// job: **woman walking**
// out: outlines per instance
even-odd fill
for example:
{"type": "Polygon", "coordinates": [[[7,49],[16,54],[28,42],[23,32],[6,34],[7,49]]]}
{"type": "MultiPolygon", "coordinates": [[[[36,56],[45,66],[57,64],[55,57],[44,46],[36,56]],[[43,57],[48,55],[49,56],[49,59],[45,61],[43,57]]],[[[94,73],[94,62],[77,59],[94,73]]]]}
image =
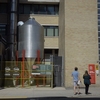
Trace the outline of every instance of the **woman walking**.
{"type": "Polygon", "coordinates": [[[85,87],[85,94],[89,94],[88,92],[89,88],[90,83],[91,85],[90,79],[91,79],[90,75],[89,75],[87,70],[86,70],[84,75],[83,76],[85,87]]]}

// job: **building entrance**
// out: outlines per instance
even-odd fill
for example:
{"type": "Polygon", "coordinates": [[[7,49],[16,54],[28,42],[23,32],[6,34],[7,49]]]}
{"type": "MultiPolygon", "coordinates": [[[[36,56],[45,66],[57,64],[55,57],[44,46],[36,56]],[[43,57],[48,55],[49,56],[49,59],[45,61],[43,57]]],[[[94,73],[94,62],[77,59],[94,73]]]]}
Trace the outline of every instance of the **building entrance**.
{"type": "Polygon", "coordinates": [[[51,56],[51,60],[53,63],[53,86],[56,87],[61,87],[62,85],[62,57],[60,56],[51,56]]]}

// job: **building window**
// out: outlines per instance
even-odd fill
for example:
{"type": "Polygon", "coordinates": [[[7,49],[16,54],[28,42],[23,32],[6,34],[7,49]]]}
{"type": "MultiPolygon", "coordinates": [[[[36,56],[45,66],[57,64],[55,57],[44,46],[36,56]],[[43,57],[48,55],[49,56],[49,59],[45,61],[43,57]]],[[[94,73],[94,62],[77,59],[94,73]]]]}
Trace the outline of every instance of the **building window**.
{"type": "Polygon", "coordinates": [[[98,25],[100,25],[100,21],[98,21],[98,25]]]}
{"type": "Polygon", "coordinates": [[[98,15],[98,20],[100,20],[100,15],[98,15]]]}
{"type": "MultiPolygon", "coordinates": [[[[98,9],[98,45],[99,55],[99,59],[100,61],[100,0],[98,0],[98,7],[97,5],[98,9]]],[[[99,62],[99,63],[100,63],[100,62],[99,62]]]]}
{"type": "Polygon", "coordinates": [[[0,25],[0,35],[2,35],[2,37],[6,38],[7,25],[1,24],[0,25]]]}
{"type": "Polygon", "coordinates": [[[0,3],[0,13],[7,13],[7,3],[0,3]]]}
{"type": "Polygon", "coordinates": [[[55,5],[43,4],[20,4],[20,9],[19,13],[22,14],[33,14],[31,13],[36,14],[41,14],[54,15],[58,15],[59,9],[59,5],[55,5]]]}
{"type": "Polygon", "coordinates": [[[30,14],[30,6],[29,5],[25,5],[24,8],[24,14],[30,14]]]}
{"type": "Polygon", "coordinates": [[[44,28],[44,36],[59,36],[59,31],[58,26],[43,26],[44,28]]]}
{"type": "Polygon", "coordinates": [[[100,39],[100,32],[98,32],[98,36],[100,39]]]}
{"type": "Polygon", "coordinates": [[[100,2],[100,0],[97,1],[100,2]]]}
{"type": "Polygon", "coordinates": [[[39,9],[40,7],[39,14],[47,14],[47,10],[46,5],[40,5],[39,9]]]}
{"type": "Polygon", "coordinates": [[[54,15],[55,11],[54,12],[54,7],[51,5],[50,4],[47,8],[47,13],[53,15],[54,15]]]}
{"type": "Polygon", "coordinates": [[[39,5],[32,5],[32,8],[31,13],[38,14],[39,13],[38,6],[39,5]]]}
{"type": "MultiPolygon", "coordinates": [[[[100,43],[100,38],[98,38],[98,42],[100,43]]],[[[100,49],[100,48],[99,47],[99,49],[100,49]]]]}
{"type": "Polygon", "coordinates": [[[58,56],[58,49],[44,49],[44,53],[45,59],[50,59],[50,55],[57,56],[58,56]]]}

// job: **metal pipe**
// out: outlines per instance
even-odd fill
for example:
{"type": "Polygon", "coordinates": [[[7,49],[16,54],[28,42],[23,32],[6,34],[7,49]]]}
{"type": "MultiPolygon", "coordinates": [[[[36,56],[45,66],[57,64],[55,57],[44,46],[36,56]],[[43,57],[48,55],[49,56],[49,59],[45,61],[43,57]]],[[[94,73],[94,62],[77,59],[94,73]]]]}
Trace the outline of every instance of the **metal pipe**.
{"type": "Polygon", "coordinates": [[[8,22],[9,20],[8,25],[8,40],[7,40],[9,48],[8,53],[8,60],[12,60],[10,61],[15,60],[15,48],[16,42],[16,38],[17,24],[16,26],[17,20],[17,0],[9,0],[9,13],[8,22]]]}

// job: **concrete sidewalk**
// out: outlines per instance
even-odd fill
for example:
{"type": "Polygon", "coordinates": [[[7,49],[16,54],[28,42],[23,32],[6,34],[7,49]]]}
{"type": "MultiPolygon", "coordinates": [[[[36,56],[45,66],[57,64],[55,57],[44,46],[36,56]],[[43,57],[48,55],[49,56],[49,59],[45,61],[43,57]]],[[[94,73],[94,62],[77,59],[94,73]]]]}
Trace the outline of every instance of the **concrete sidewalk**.
{"type": "Polygon", "coordinates": [[[31,98],[40,97],[70,97],[74,98],[72,97],[78,98],[82,98],[87,97],[85,98],[92,97],[98,97],[96,98],[100,97],[100,87],[94,87],[90,86],[89,92],[92,94],[85,95],[84,91],[86,90],[84,88],[80,89],[80,92],[83,94],[78,95],[74,95],[73,92],[73,88],[68,88],[66,89],[62,87],[50,88],[40,88],[34,87],[32,88],[33,87],[29,88],[11,88],[1,89],[0,92],[0,98],[28,98],[33,97],[31,98]]]}

